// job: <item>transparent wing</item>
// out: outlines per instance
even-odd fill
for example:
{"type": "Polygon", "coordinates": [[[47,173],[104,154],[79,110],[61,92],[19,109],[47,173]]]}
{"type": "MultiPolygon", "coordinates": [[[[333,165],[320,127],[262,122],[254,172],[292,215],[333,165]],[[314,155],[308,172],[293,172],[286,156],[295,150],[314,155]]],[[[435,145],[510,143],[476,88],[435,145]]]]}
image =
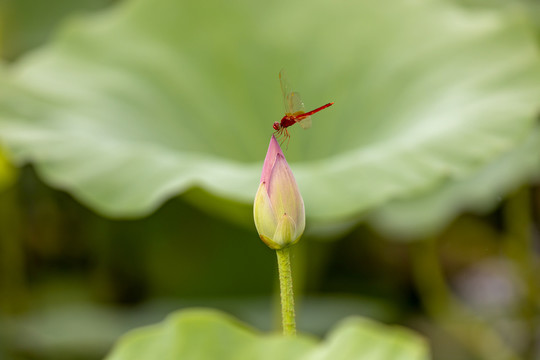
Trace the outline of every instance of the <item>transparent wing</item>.
{"type": "Polygon", "coordinates": [[[280,81],[284,104],[285,111],[286,115],[291,115],[298,118],[296,122],[298,122],[303,129],[307,129],[311,127],[312,124],[310,116],[304,117],[302,119],[301,115],[304,114],[305,107],[303,102],[299,93],[291,91],[291,88],[288,81],[285,69],[282,69],[279,74],[280,81]]]}
{"type": "Polygon", "coordinates": [[[279,76],[282,93],[284,106],[285,113],[291,113],[290,108],[290,103],[288,100],[290,92],[291,94],[291,89],[289,84],[288,81],[285,69],[281,69],[279,76]]]}
{"type": "Polygon", "coordinates": [[[298,92],[292,92],[287,96],[287,100],[289,111],[290,109],[290,114],[295,115],[295,116],[303,114],[305,109],[304,104],[298,92]]]}
{"type": "Polygon", "coordinates": [[[298,122],[301,127],[305,130],[310,128],[312,125],[312,123],[311,116],[308,116],[304,118],[299,120],[298,122]]]}
{"type": "Polygon", "coordinates": [[[282,69],[279,74],[280,81],[283,98],[285,113],[289,115],[298,115],[304,113],[304,105],[299,93],[293,92],[288,81],[285,69],[282,69]]]}

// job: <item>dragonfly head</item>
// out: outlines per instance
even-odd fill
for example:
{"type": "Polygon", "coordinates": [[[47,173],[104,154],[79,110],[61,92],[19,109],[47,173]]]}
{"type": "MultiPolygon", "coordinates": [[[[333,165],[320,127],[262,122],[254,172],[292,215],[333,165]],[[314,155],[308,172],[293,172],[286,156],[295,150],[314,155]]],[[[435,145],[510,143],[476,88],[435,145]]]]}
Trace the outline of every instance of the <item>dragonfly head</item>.
{"type": "Polygon", "coordinates": [[[279,131],[281,128],[281,126],[279,122],[274,122],[273,127],[276,131],[279,131]]]}

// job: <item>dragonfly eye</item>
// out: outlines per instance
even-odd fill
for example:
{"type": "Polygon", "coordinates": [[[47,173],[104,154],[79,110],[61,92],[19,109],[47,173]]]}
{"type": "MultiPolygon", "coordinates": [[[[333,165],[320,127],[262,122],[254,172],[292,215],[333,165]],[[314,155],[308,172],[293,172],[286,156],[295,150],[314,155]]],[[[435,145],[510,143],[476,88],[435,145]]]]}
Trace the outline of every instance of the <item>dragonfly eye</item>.
{"type": "Polygon", "coordinates": [[[281,126],[279,122],[274,122],[273,127],[275,130],[280,130],[281,126]]]}

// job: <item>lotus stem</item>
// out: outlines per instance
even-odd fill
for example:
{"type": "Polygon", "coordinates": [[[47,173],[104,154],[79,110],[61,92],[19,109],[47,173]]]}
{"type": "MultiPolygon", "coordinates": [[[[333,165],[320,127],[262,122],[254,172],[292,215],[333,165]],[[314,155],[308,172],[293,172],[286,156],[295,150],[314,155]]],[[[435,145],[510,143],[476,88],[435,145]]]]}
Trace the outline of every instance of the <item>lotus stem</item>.
{"type": "Polygon", "coordinates": [[[290,248],[283,248],[285,249],[276,250],[278,262],[280,288],[281,302],[282,322],[283,334],[287,336],[292,336],[296,335],[296,328],[294,304],[294,298],[290,257],[290,248]]]}

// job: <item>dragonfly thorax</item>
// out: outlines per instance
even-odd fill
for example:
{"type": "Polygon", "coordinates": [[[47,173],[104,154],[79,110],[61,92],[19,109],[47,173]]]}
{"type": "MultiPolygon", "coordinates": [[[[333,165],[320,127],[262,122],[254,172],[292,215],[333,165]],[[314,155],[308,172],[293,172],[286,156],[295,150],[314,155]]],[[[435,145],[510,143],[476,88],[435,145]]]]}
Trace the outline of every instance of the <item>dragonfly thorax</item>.
{"type": "Polygon", "coordinates": [[[296,118],[293,116],[287,114],[281,119],[280,124],[281,127],[286,128],[295,124],[298,120],[298,118],[296,118]]]}

